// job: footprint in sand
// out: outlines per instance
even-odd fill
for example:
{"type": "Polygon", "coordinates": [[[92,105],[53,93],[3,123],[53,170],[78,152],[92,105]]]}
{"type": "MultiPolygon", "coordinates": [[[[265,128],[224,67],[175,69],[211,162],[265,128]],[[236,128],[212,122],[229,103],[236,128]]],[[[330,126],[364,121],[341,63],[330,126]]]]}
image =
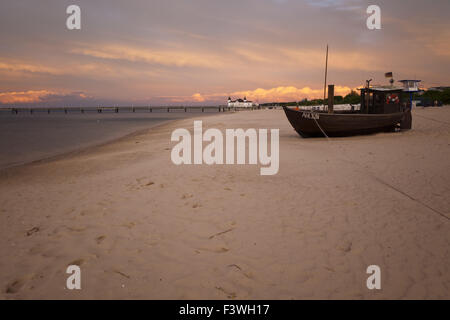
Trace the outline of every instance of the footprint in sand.
{"type": "Polygon", "coordinates": [[[95,239],[97,243],[97,244],[101,244],[106,237],[105,235],[100,235],[102,236],[99,236],[95,239]]]}
{"type": "Polygon", "coordinates": [[[79,233],[77,232],[82,232],[86,230],[86,227],[82,227],[68,226],[64,225],[63,227],[67,228],[70,231],[75,232],[79,233]]]}
{"type": "Polygon", "coordinates": [[[123,227],[127,227],[125,228],[132,229],[136,224],[134,222],[127,222],[120,225],[123,227]]]}
{"type": "Polygon", "coordinates": [[[132,278],[131,277],[123,272],[119,270],[115,269],[114,268],[113,272],[122,276],[128,279],[132,278]]]}
{"type": "Polygon", "coordinates": [[[217,253],[225,253],[229,251],[229,249],[225,247],[214,247],[210,246],[212,247],[206,247],[198,248],[197,250],[210,252],[217,253]]]}
{"type": "Polygon", "coordinates": [[[238,271],[239,272],[244,276],[249,279],[253,279],[253,274],[250,272],[245,272],[240,266],[235,264],[230,264],[232,265],[228,265],[228,267],[238,271]]]}
{"type": "Polygon", "coordinates": [[[76,265],[80,267],[83,263],[84,265],[85,260],[82,258],[75,260],[68,264],[68,266],[72,265],[76,265]]]}
{"type": "Polygon", "coordinates": [[[28,236],[30,236],[35,233],[40,231],[40,228],[38,227],[34,227],[30,229],[26,232],[27,237],[28,236]]]}
{"type": "Polygon", "coordinates": [[[142,188],[148,187],[154,185],[155,183],[148,178],[146,177],[136,178],[136,183],[132,183],[125,185],[128,186],[130,190],[139,190],[142,188]]]}
{"type": "Polygon", "coordinates": [[[5,291],[8,294],[14,294],[20,291],[21,288],[31,279],[33,275],[31,274],[27,274],[29,275],[25,275],[25,276],[15,280],[8,284],[5,291]]]}
{"type": "Polygon", "coordinates": [[[85,216],[90,214],[92,212],[88,210],[80,210],[82,211],[78,214],[81,216],[85,216]]]}
{"type": "Polygon", "coordinates": [[[235,299],[237,297],[236,293],[232,292],[230,292],[222,288],[223,287],[218,287],[216,286],[215,288],[223,293],[227,296],[227,298],[231,299],[235,299]]]}
{"type": "Polygon", "coordinates": [[[345,241],[341,243],[336,247],[341,251],[342,251],[346,253],[351,251],[352,247],[352,241],[345,241]]]}

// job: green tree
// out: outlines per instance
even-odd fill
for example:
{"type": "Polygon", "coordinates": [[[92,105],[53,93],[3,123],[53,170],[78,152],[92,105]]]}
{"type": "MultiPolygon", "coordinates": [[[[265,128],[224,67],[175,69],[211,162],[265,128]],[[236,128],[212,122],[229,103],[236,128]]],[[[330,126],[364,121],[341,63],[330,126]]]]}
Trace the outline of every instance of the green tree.
{"type": "Polygon", "coordinates": [[[335,96],[334,97],[334,103],[337,104],[342,104],[344,101],[344,97],[339,95],[335,96]]]}
{"type": "Polygon", "coordinates": [[[343,103],[350,104],[356,104],[360,103],[360,96],[357,92],[352,90],[351,92],[344,97],[343,102],[343,103]]]}

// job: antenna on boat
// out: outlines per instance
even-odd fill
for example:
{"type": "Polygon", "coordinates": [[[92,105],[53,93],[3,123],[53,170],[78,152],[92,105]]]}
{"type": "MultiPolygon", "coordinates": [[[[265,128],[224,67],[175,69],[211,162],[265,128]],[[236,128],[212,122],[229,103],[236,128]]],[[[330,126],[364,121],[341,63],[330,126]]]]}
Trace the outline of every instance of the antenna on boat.
{"type": "Polygon", "coordinates": [[[328,45],[327,43],[326,55],[326,59],[325,74],[324,90],[323,101],[323,105],[325,109],[325,99],[326,95],[327,79],[327,74],[328,58],[328,45]]]}

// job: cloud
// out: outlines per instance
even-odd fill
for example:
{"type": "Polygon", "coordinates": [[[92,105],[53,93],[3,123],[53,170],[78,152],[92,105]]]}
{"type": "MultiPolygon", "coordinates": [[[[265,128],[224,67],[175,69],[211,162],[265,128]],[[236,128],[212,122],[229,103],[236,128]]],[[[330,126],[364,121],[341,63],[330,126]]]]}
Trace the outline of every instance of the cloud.
{"type": "MultiPolygon", "coordinates": [[[[329,69],[342,70],[349,70],[353,71],[357,70],[364,71],[370,71],[382,69],[385,63],[375,56],[361,51],[357,52],[353,51],[347,51],[331,48],[329,49],[329,69]]],[[[305,69],[307,67],[316,69],[325,67],[325,50],[297,49],[284,48],[279,50],[284,54],[285,58],[284,60],[292,64],[302,65],[305,69]]]]}
{"type": "MultiPolygon", "coordinates": [[[[245,96],[249,99],[258,100],[261,102],[284,101],[297,101],[306,98],[310,99],[317,98],[323,98],[323,89],[313,89],[307,86],[302,88],[298,88],[293,86],[281,86],[268,89],[259,88],[254,90],[240,91],[232,93],[232,96],[241,97],[245,96]]],[[[335,95],[345,95],[349,93],[352,89],[350,87],[342,86],[335,86],[335,95]]]]}
{"type": "MultiPolygon", "coordinates": [[[[298,88],[294,86],[281,86],[267,89],[259,88],[252,90],[237,91],[230,93],[222,93],[202,94],[198,93],[187,96],[165,96],[159,97],[169,102],[176,103],[190,103],[207,102],[212,103],[225,104],[227,97],[229,96],[233,98],[240,98],[247,97],[247,99],[257,101],[260,103],[268,102],[297,101],[301,100],[305,98],[311,99],[318,98],[323,98],[323,88],[317,89],[313,89],[307,86],[306,87],[298,88]]],[[[335,95],[340,95],[344,96],[350,92],[352,88],[345,86],[335,86],[335,95]]]]}
{"type": "MultiPolygon", "coordinates": [[[[266,69],[276,65],[284,69],[288,68],[315,69],[324,67],[325,53],[324,48],[313,49],[302,47],[298,48],[293,44],[286,44],[282,46],[272,46],[268,51],[266,45],[257,42],[241,41],[236,41],[232,46],[220,45],[213,47],[201,47],[197,49],[193,49],[188,46],[180,47],[174,44],[165,44],[161,48],[146,46],[138,46],[127,44],[113,44],[83,45],[69,50],[70,53],[108,61],[143,63],[151,65],[166,67],[179,67],[202,68],[218,70],[225,72],[239,72],[237,70],[266,69]]],[[[374,55],[369,52],[330,48],[330,67],[339,70],[360,70],[369,71],[383,67],[383,62],[374,55]]]]}
{"type": "Polygon", "coordinates": [[[45,97],[54,93],[47,90],[39,90],[35,91],[29,90],[31,91],[13,92],[6,92],[0,93],[0,104],[12,104],[33,103],[40,102],[45,97]]]}
{"type": "Polygon", "coordinates": [[[88,100],[93,99],[82,92],[78,92],[64,93],[48,90],[30,90],[28,91],[22,91],[0,92],[0,104],[5,105],[13,105],[28,104],[32,105],[39,104],[55,104],[66,103],[70,102],[73,103],[77,101],[88,100]]]}
{"type": "Polygon", "coordinates": [[[313,7],[317,7],[322,9],[326,9],[327,8],[342,11],[360,11],[361,9],[364,5],[360,0],[307,0],[308,4],[313,7]]]}
{"type": "Polygon", "coordinates": [[[64,73],[60,68],[51,67],[45,66],[38,64],[30,64],[25,62],[17,61],[13,61],[8,63],[2,62],[0,62],[0,70],[13,72],[40,73],[55,75],[60,75],[64,73]]]}
{"type": "Polygon", "coordinates": [[[131,62],[143,62],[151,64],[157,64],[165,66],[216,68],[221,66],[217,56],[209,55],[204,52],[198,52],[190,50],[173,48],[171,49],[164,49],[142,48],[128,45],[112,44],[98,46],[85,48],[76,48],[71,50],[72,53],[84,55],[102,59],[113,60],[123,60],[131,62]]]}
{"type": "Polygon", "coordinates": [[[222,96],[222,94],[214,95],[208,95],[206,99],[204,95],[203,95],[199,93],[197,93],[187,96],[162,96],[156,97],[166,102],[175,103],[194,103],[205,102],[205,101],[213,99],[213,97],[218,97],[222,96]]]}
{"type": "Polygon", "coordinates": [[[205,99],[200,93],[196,93],[192,95],[192,99],[196,102],[204,102],[205,100],[205,99]]]}

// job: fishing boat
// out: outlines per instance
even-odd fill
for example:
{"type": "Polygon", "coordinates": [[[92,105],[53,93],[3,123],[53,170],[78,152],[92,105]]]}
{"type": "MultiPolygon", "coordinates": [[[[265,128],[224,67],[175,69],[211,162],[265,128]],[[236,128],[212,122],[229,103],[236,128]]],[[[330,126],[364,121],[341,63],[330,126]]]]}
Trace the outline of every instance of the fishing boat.
{"type": "MultiPolygon", "coordinates": [[[[346,136],[384,132],[389,132],[410,129],[412,123],[411,110],[409,104],[406,100],[402,88],[384,87],[368,87],[361,89],[361,106],[359,110],[347,111],[333,111],[333,107],[329,102],[328,110],[315,111],[299,110],[284,107],[284,111],[290,123],[297,133],[304,138],[313,137],[333,137],[346,136]]],[[[329,92],[334,91],[329,86],[329,92]]],[[[332,100],[330,96],[328,100],[332,100]]]]}
{"type": "MultiPolygon", "coordinates": [[[[395,87],[392,72],[384,74],[386,78],[390,78],[390,86],[370,86],[371,79],[366,81],[365,87],[360,89],[361,93],[361,101],[359,109],[352,107],[350,111],[347,110],[343,111],[334,110],[334,85],[328,85],[328,106],[323,105],[322,110],[302,110],[283,107],[285,113],[292,126],[299,135],[305,138],[312,137],[329,137],[346,136],[411,129],[412,121],[411,113],[412,101],[408,101],[408,96],[406,93],[417,89],[411,90],[408,87],[410,82],[417,87],[417,83],[421,80],[403,80],[404,87],[395,87]]],[[[328,46],[327,44],[325,71],[325,80],[323,101],[325,102],[327,83],[328,59],[328,46]]]]}
{"type": "Polygon", "coordinates": [[[366,134],[381,132],[391,132],[397,130],[408,115],[403,112],[388,114],[351,114],[347,113],[343,114],[332,114],[293,110],[285,107],[283,108],[289,121],[297,133],[304,138],[315,137],[337,137],[366,134]]]}

